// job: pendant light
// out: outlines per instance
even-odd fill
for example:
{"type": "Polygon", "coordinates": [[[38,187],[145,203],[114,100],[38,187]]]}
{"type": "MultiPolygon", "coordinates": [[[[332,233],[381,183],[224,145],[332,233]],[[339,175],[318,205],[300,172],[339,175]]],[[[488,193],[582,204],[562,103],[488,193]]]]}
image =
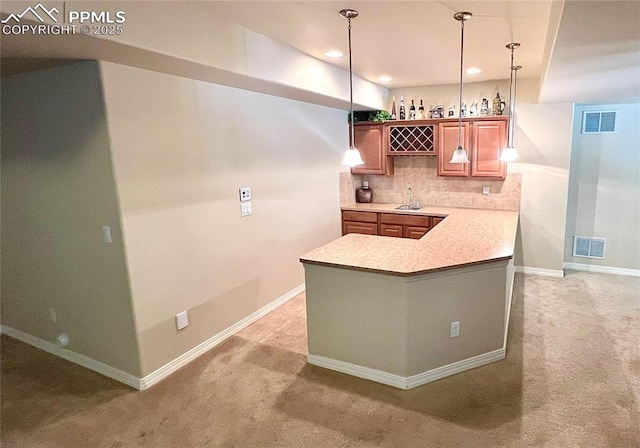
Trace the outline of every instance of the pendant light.
{"type": "Polygon", "coordinates": [[[454,151],[450,163],[470,163],[466,152],[462,145],[462,113],[463,81],[463,66],[464,44],[464,27],[465,21],[472,18],[472,13],[468,12],[458,12],[454,14],[453,18],[461,23],[461,40],[460,63],[460,74],[459,97],[459,133],[458,146],[454,151]]]}
{"type": "Polygon", "coordinates": [[[503,151],[500,160],[504,162],[512,162],[518,159],[518,154],[516,149],[513,144],[515,121],[516,83],[517,85],[517,71],[523,67],[519,66],[514,66],[514,50],[520,46],[520,43],[513,42],[506,45],[507,48],[511,50],[510,80],[509,117],[508,140],[508,145],[503,151]]]}
{"type": "Polygon", "coordinates": [[[355,148],[354,133],[354,125],[353,98],[353,82],[352,59],[351,36],[351,20],[358,16],[359,12],[349,9],[345,9],[340,11],[341,16],[347,19],[348,23],[349,56],[349,75],[350,97],[350,146],[344,156],[342,164],[352,167],[364,164],[359,151],[355,148]]]}

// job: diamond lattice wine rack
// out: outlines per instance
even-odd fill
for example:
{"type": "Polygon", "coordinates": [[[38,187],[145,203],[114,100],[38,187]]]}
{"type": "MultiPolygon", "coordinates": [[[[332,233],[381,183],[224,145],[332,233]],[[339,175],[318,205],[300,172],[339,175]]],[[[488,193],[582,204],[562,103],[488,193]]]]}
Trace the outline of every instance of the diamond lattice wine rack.
{"type": "Polygon", "coordinates": [[[401,154],[412,155],[436,155],[435,143],[434,140],[435,135],[433,123],[426,125],[393,125],[389,127],[389,142],[388,153],[395,155],[401,154]]]}

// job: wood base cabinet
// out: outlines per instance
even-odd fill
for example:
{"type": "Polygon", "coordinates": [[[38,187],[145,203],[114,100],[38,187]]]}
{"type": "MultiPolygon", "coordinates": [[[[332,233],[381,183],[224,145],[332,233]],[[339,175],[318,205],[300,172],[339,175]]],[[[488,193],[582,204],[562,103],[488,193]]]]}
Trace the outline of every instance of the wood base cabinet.
{"type": "Polygon", "coordinates": [[[355,233],[403,238],[420,239],[433,227],[444,219],[443,217],[389,213],[368,212],[360,211],[342,211],[342,234],[355,233]]]}
{"type": "Polygon", "coordinates": [[[475,177],[505,179],[506,175],[506,163],[498,160],[507,143],[506,136],[506,130],[508,117],[497,119],[481,119],[463,122],[463,145],[468,155],[470,164],[451,164],[450,162],[453,152],[458,146],[458,122],[452,122],[438,123],[438,175],[453,177],[475,177]]]}

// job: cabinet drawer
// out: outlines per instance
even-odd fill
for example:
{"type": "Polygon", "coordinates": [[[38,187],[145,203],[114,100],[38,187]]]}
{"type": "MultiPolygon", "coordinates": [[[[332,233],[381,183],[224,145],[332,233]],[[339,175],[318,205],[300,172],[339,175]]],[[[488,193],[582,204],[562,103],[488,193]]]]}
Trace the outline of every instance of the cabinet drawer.
{"type": "Polygon", "coordinates": [[[345,221],[354,221],[372,223],[377,223],[377,212],[347,211],[342,211],[342,219],[345,221]]]}
{"type": "Polygon", "coordinates": [[[378,235],[377,228],[377,223],[370,223],[354,222],[344,221],[343,224],[343,234],[354,233],[374,235],[378,235]]]}
{"type": "Polygon", "coordinates": [[[432,228],[436,226],[438,224],[444,220],[444,218],[442,217],[431,217],[431,226],[432,228]]]}
{"type": "Polygon", "coordinates": [[[381,223],[386,224],[393,224],[423,227],[430,228],[430,218],[426,216],[416,216],[397,214],[381,214],[381,223]]]}
{"type": "Polygon", "coordinates": [[[380,230],[379,235],[383,236],[396,237],[400,238],[403,237],[403,226],[399,225],[389,224],[380,224],[380,230]]]}
{"type": "Polygon", "coordinates": [[[405,228],[404,226],[404,237],[407,238],[415,239],[419,239],[427,233],[429,229],[425,227],[406,226],[405,228]]]}

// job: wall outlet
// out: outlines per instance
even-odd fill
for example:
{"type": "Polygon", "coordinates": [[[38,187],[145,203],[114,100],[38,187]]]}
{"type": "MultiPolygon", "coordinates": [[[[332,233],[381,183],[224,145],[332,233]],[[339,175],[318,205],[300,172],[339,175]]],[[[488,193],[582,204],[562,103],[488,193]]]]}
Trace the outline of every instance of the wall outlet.
{"type": "Polygon", "coordinates": [[[241,187],[239,190],[240,197],[240,201],[242,202],[251,200],[251,188],[249,187],[241,187]]]}
{"type": "Polygon", "coordinates": [[[49,316],[51,321],[55,323],[56,321],[57,323],[57,317],[55,309],[52,307],[50,307],[49,310],[49,316]]]}
{"type": "Polygon", "coordinates": [[[450,332],[450,336],[451,338],[455,337],[458,337],[460,333],[460,322],[458,321],[454,321],[456,322],[451,322],[450,332]]]}
{"type": "Polygon", "coordinates": [[[251,215],[252,213],[252,209],[251,202],[245,202],[241,203],[241,215],[242,217],[251,215]]]}
{"type": "Polygon", "coordinates": [[[489,195],[490,193],[490,186],[488,185],[484,185],[482,188],[482,194],[485,195],[489,195]]]}
{"type": "Polygon", "coordinates": [[[188,326],[189,322],[188,321],[188,315],[187,311],[184,311],[176,315],[176,325],[178,330],[180,330],[188,326]]]}

